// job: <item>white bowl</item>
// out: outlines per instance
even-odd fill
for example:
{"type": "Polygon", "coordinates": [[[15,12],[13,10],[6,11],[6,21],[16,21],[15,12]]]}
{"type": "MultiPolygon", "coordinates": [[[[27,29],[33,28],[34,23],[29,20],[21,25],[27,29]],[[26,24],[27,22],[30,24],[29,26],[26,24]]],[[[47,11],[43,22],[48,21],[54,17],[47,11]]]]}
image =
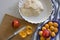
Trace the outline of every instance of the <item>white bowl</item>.
{"type": "Polygon", "coordinates": [[[28,17],[23,15],[21,11],[20,10],[20,9],[22,6],[24,2],[24,0],[20,0],[19,3],[19,12],[22,17],[22,18],[31,23],[37,24],[42,22],[49,18],[50,14],[51,15],[52,10],[53,6],[52,8],[52,4],[51,0],[40,0],[44,7],[44,11],[41,13],[40,14],[40,15],[35,17],[33,16],[28,17]]]}

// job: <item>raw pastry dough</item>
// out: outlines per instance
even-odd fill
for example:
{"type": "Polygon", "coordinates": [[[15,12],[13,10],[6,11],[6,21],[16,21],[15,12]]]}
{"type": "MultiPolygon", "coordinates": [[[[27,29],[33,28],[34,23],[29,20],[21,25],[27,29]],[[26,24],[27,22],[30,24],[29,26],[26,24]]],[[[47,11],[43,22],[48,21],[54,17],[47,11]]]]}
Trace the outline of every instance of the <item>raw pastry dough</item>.
{"type": "Polygon", "coordinates": [[[44,9],[44,8],[42,4],[39,0],[25,0],[23,7],[22,6],[21,10],[24,16],[38,16],[40,12],[41,13],[44,9]]]}

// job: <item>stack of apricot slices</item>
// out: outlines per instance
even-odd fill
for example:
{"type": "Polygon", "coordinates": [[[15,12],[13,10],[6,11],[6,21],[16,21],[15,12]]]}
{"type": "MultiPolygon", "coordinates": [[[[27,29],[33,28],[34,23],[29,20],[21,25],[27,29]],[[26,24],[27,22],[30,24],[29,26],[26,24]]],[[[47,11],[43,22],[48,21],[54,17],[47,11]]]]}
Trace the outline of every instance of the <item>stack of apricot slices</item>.
{"type": "Polygon", "coordinates": [[[27,37],[27,35],[31,35],[33,33],[32,26],[25,26],[27,27],[18,34],[23,38],[27,37]]]}
{"type": "Polygon", "coordinates": [[[52,38],[50,37],[55,37],[58,31],[58,24],[59,23],[55,22],[49,21],[51,22],[46,23],[39,32],[40,40],[50,40],[52,38]]]}

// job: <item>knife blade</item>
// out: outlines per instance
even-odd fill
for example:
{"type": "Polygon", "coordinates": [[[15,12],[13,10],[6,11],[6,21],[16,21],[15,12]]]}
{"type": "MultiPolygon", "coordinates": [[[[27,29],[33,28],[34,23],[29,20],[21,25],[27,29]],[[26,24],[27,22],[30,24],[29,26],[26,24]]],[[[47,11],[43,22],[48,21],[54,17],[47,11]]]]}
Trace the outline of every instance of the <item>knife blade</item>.
{"type": "Polygon", "coordinates": [[[21,28],[15,32],[10,36],[9,36],[7,40],[10,40],[14,37],[20,32],[26,28],[25,26],[21,28]]]}

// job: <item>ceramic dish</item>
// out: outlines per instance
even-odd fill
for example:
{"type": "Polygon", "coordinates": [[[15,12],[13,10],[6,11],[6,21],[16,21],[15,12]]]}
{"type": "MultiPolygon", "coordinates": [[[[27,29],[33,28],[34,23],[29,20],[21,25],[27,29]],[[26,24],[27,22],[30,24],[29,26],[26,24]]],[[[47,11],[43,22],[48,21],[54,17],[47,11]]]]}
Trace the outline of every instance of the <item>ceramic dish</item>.
{"type": "Polygon", "coordinates": [[[51,0],[40,0],[44,8],[44,11],[39,14],[39,16],[35,16],[37,17],[33,16],[27,17],[23,15],[21,11],[20,10],[20,9],[22,6],[24,2],[24,0],[20,0],[19,3],[19,12],[23,19],[31,23],[35,23],[34,24],[40,23],[44,21],[49,18],[50,14],[51,15],[52,10],[53,6],[52,8],[52,4],[51,0]]]}
{"type": "MultiPolygon", "coordinates": [[[[51,37],[51,39],[49,40],[55,40],[56,37],[59,31],[60,20],[59,22],[59,20],[57,21],[53,20],[52,22],[54,22],[58,23],[58,32],[57,32],[55,37],[51,37]]],[[[42,29],[39,29],[37,35],[37,39],[35,40],[40,40],[39,31],[42,29]]],[[[48,20],[47,24],[49,22],[48,20]]],[[[45,25],[44,23],[43,27],[45,25]]]]}

